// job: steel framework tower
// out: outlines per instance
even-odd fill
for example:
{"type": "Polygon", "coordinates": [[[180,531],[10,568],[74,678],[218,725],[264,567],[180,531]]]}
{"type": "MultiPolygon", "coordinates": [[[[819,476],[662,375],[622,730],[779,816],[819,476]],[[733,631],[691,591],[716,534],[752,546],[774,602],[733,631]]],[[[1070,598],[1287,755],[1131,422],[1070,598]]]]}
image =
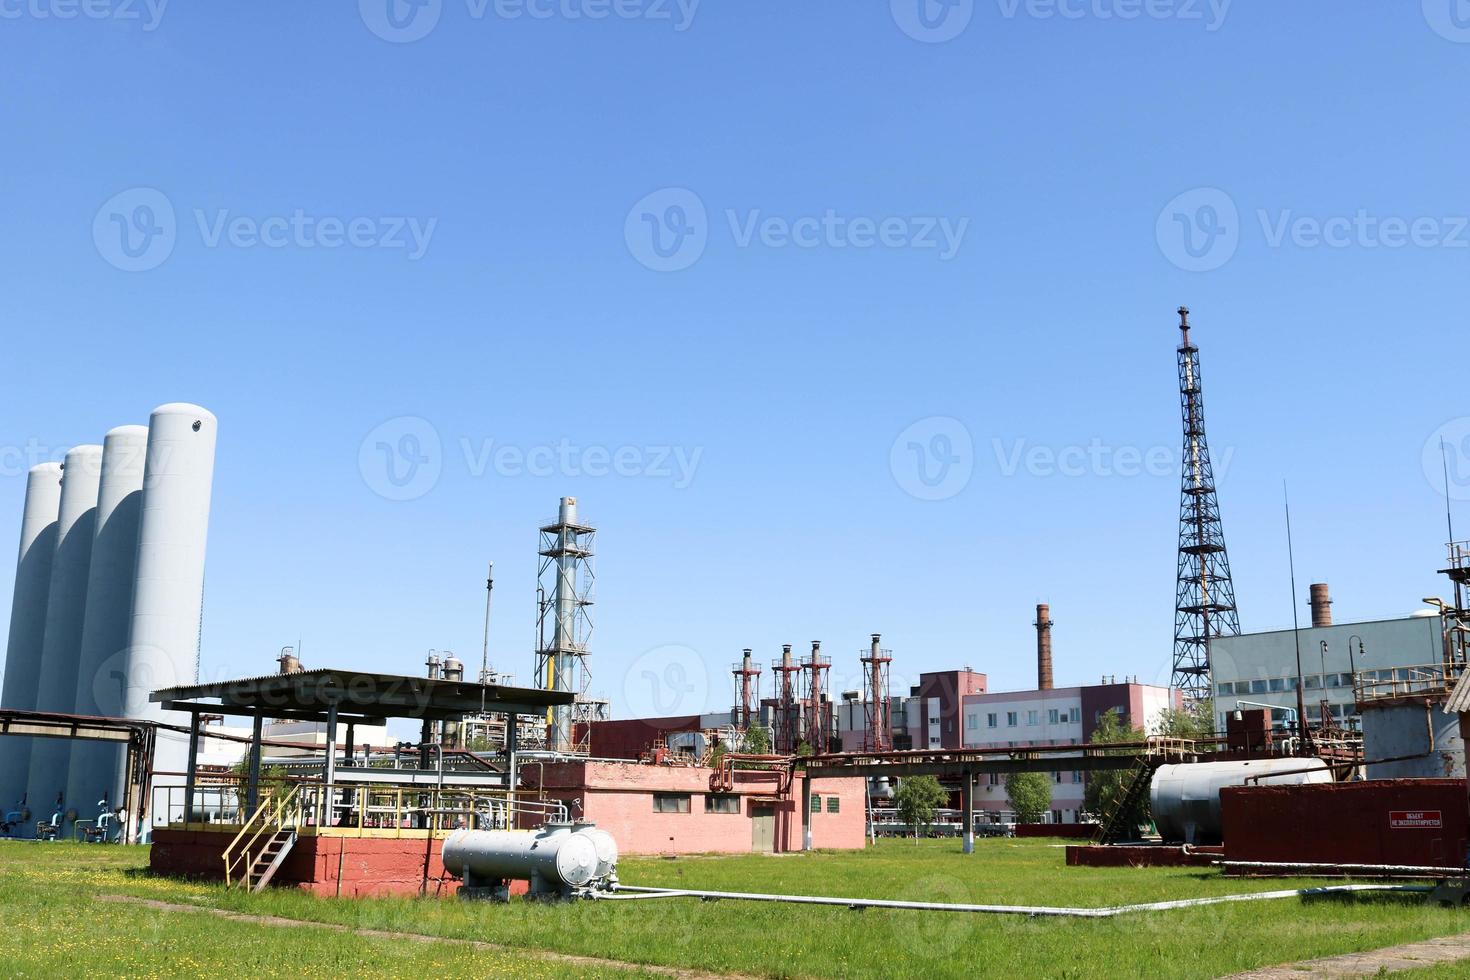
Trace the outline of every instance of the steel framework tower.
{"type": "Polygon", "coordinates": [[[750,728],[754,719],[753,700],[759,697],[759,679],[761,672],[761,665],[752,661],[752,650],[748,648],[743,650],[742,660],[732,665],[736,701],[732,714],[732,723],[742,731],[750,728]]]}
{"type": "Polygon", "coordinates": [[[773,716],[773,749],[776,753],[789,755],[794,754],[798,744],[800,719],[796,699],[797,677],[802,667],[793,659],[791,644],[783,644],[780,664],[772,666],[772,677],[776,704],[773,716]]]}
{"type": "Polygon", "coordinates": [[[863,750],[873,752],[888,751],[892,749],[892,730],[889,688],[890,665],[892,660],[891,651],[880,646],[880,634],[871,634],[871,649],[859,657],[863,666],[865,723],[863,750]]]}
{"type": "Polygon", "coordinates": [[[1212,637],[1241,633],[1205,430],[1199,352],[1189,337],[1188,307],[1178,308],[1182,341],[1178,349],[1178,370],[1183,431],[1182,485],[1177,573],[1174,653],[1171,685],[1183,691],[1187,701],[1198,702],[1210,697],[1210,650],[1212,637]]]}
{"type": "Polygon", "coordinates": [[[830,736],[827,721],[831,716],[826,703],[826,678],[831,666],[830,658],[820,652],[820,641],[813,641],[810,659],[800,664],[807,689],[807,697],[804,714],[803,737],[810,746],[813,753],[822,754],[830,751],[830,736]]]}
{"type": "MultiPolygon", "coordinates": [[[[585,663],[592,626],[590,611],[593,604],[594,575],[592,565],[595,528],[578,520],[576,498],[562,497],[557,521],[540,527],[536,683],[542,689],[574,693],[584,703],[590,678],[585,663]]],[[[547,748],[554,752],[576,752],[574,706],[566,705],[547,710],[547,748]]]]}

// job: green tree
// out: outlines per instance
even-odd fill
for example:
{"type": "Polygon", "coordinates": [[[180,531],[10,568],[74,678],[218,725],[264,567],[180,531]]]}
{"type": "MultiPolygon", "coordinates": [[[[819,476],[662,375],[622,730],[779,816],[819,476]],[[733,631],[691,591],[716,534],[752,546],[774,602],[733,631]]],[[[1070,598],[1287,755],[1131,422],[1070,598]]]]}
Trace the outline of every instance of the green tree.
{"type": "Polygon", "coordinates": [[[756,726],[748,729],[745,735],[745,751],[751,754],[768,754],[770,750],[770,740],[767,728],[756,726]]]}
{"type": "Polygon", "coordinates": [[[933,824],[935,809],[948,800],[948,795],[935,777],[930,775],[903,777],[895,794],[895,805],[902,819],[914,828],[914,837],[918,838],[920,825],[927,827],[933,824]]]}
{"type": "Polygon", "coordinates": [[[812,747],[809,742],[803,740],[798,744],[795,755],[802,757],[814,755],[812,747]]]}
{"type": "MultiPolygon", "coordinates": [[[[1108,811],[1111,803],[1124,789],[1126,780],[1131,778],[1131,769],[1095,771],[1088,773],[1084,794],[1084,810],[1094,818],[1099,819],[1108,811]]],[[[1144,731],[1125,724],[1115,710],[1110,709],[1102,716],[1089,741],[1094,744],[1141,741],[1146,737],[1144,731]]],[[[1129,822],[1142,822],[1148,818],[1148,801],[1146,793],[1129,818],[1129,822]]],[[[1106,754],[1130,754],[1128,749],[1102,750],[1106,754]]]]}
{"type": "Polygon", "coordinates": [[[1052,780],[1048,774],[1040,772],[1013,772],[1006,775],[1005,788],[1011,807],[1016,813],[1018,823],[1040,823],[1051,808],[1052,794],[1052,780]]]}
{"type": "Polygon", "coordinates": [[[1190,704],[1181,709],[1167,709],[1161,713],[1156,734],[1161,736],[1197,740],[1202,740],[1215,734],[1214,703],[1211,698],[1190,704]]]}

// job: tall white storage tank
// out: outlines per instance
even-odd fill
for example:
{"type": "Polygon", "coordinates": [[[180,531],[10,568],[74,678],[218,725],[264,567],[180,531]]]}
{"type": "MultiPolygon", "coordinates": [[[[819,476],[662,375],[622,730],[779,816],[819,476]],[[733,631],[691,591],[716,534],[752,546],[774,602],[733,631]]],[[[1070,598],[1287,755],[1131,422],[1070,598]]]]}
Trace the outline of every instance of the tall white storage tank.
{"type": "MultiPolygon", "coordinates": [[[[85,444],[67,452],[63,465],[56,543],[49,590],[36,707],[41,711],[72,713],[75,707],[75,690],[101,471],[102,446],[85,444]]],[[[65,791],[72,743],[65,739],[36,739],[32,746],[28,797],[33,816],[49,818],[65,791]]]]}
{"type": "MultiPolygon", "coordinates": [[[[48,598],[55,547],[61,488],[62,466],[50,461],[31,468],[28,475],[21,530],[0,707],[18,710],[33,710],[36,704],[48,598]]],[[[33,739],[14,736],[0,737],[0,813],[12,811],[26,793],[33,739]]]]}
{"type": "MultiPolygon", "coordinates": [[[[188,715],[165,711],[148,699],[152,690],[196,681],[204,582],[205,550],[218,420],[202,407],[175,402],[155,409],[150,417],[128,648],[125,713],[128,717],[188,725],[188,715]]],[[[183,772],[187,764],[187,735],[160,730],[155,747],[154,771],[166,774],[154,777],[153,786],[182,785],[182,777],[166,775],[183,772]]]]}
{"type": "MultiPolygon", "coordinates": [[[[124,685],[148,430],[144,425],[125,425],[111,430],[104,440],[101,475],[75,694],[75,711],[79,714],[119,717],[124,715],[124,685]]],[[[97,802],[105,797],[114,808],[124,800],[126,750],[118,744],[80,740],[73,744],[65,799],[85,819],[98,813],[97,802]]]]}

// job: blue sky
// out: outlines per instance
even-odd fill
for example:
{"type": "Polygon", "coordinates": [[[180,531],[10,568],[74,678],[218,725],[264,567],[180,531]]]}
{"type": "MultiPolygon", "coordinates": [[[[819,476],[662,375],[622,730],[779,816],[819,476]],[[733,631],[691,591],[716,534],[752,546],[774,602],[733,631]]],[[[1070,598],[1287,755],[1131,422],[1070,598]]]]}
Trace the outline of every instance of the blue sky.
{"type": "Polygon", "coordinates": [[[569,493],[601,528],[592,685],[617,711],[728,706],[731,664],[748,645],[761,661],[820,637],[846,683],[870,631],[895,650],[895,680],[968,663],[999,689],[1033,685],[1033,603],[1052,603],[1059,683],[1087,682],[1104,673],[1168,680],[1179,481],[1175,306],[1192,306],[1242,622],[1250,630],[1291,624],[1280,487],[1292,488],[1299,584],[1329,580],[1340,620],[1399,616],[1440,591],[1445,499],[1426,473],[1425,447],[1451,439],[1452,496],[1470,499],[1470,405],[1451,381],[1464,357],[1470,202],[1464,192],[1470,13],[1443,3],[1069,0],[1049,2],[907,0],[490,2],[290,4],[7,0],[0,8],[0,102],[7,383],[0,390],[0,515],[18,527],[26,466],[174,400],[199,401],[221,419],[209,558],[203,666],[213,677],[259,673],[300,637],[306,664],[417,672],[429,647],[479,663],[485,561],[497,563],[492,663],[530,680],[537,524],[569,493]]]}

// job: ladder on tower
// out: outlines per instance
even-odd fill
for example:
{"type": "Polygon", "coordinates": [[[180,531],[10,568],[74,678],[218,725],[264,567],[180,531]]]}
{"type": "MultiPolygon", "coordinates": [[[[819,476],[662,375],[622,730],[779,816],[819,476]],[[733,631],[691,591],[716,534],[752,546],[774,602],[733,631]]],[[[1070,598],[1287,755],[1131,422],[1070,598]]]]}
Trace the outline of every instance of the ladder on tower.
{"type": "Polygon", "coordinates": [[[1160,756],[1142,755],[1137,758],[1125,777],[1119,791],[1106,807],[1093,842],[1100,844],[1110,844],[1118,842],[1129,829],[1129,819],[1150,789],[1153,774],[1165,760],[1160,756]]]}

